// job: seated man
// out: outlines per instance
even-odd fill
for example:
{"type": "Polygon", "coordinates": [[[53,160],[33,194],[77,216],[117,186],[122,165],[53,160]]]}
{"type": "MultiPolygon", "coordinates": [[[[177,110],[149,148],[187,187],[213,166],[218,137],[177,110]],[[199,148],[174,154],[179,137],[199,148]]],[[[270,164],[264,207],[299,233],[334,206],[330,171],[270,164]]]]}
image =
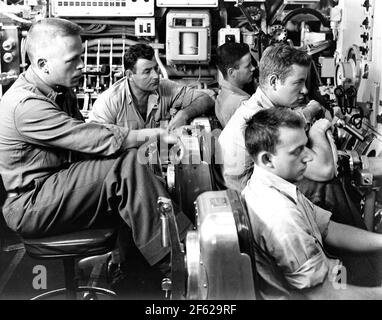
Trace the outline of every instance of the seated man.
{"type": "MultiPolygon", "coordinates": [[[[144,141],[143,137],[161,137],[163,142],[175,143],[176,138],[167,134],[164,129],[144,129],[139,131],[112,125],[85,122],[77,106],[76,96],[71,88],[79,84],[84,64],[81,58],[83,51],[80,26],[66,20],[48,17],[33,24],[28,32],[26,48],[31,64],[4,95],[0,103],[0,172],[8,196],[2,210],[9,227],[24,237],[39,237],[81,230],[99,226],[125,224],[129,227],[135,244],[150,265],[155,265],[166,274],[169,270],[169,249],[161,246],[161,223],[160,216],[156,209],[158,196],[169,197],[164,187],[147,166],[137,162],[137,148],[144,141]]],[[[192,223],[181,213],[177,213],[177,220],[180,234],[183,238],[192,223]]]]}
{"type": "MultiPolygon", "coordinates": [[[[311,57],[302,51],[283,44],[269,47],[263,53],[259,66],[259,87],[249,100],[243,102],[223,130],[219,138],[219,143],[222,154],[223,172],[226,186],[240,191],[244,188],[251,172],[253,161],[245,149],[244,136],[245,121],[260,110],[277,106],[296,107],[303,101],[307,91],[305,84],[311,63],[311,57]]],[[[331,148],[326,137],[318,127],[323,126],[329,127],[331,122],[323,120],[317,126],[313,125],[309,132],[309,139],[310,147],[314,153],[314,161],[310,162],[306,171],[306,177],[316,181],[326,181],[333,178],[335,170],[331,148]]],[[[312,102],[302,110],[309,123],[322,108],[317,102],[312,102]]]]}
{"type": "Polygon", "coordinates": [[[382,299],[382,287],[367,288],[354,286],[344,283],[347,271],[338,260],[328,256],[323,247],[323,242],[332,246],[361,253],[361,252],[382,251],[382,235],[331,221],[331,213],[313,204],[300,192],[294,183],[302,179],[308,164],[312,159],[311,150],[305,147],[308,141],[304,130],[305,122],[300,115],[286,108],[273,108],[259,111],[249,120],[245,133],[246,148],[254,161],[254,168],[252,176],[243,192],[247,205],[255,242],[256,265],[259,278],[259,292],[264,299],[283,299],[300,298],[323,299],[382,299]]]}
{"type": "Polygon", "coordinates": [[[219,81],[220,89],[215,102],[215,113],[221,125],[224,128],[231,117],[238,108],[242,102],[249,99],[250,95],[243,90],[244,86],[253,81],[252,76],[254,71],[254,67],[251,62],[251,56],[248,45],[244,43],[228,42],[217,48],[217,66],[224,78],[219,81]]]}
{"type": "Polygon", "coordinates": [[[128,48],[124,55],[124,67],[126,71],[126,76],[115,83],[107,90],[100,95],[95,102],[89,114],[89,120],[104,123],[113,124],[135,130],[145,128],[166,127],[159,122],[169,121],[168,128],[170,130],[186,124],[195,117],[211,111],[214,106],[214,100],[207,94],[199,90],[189,88],[173,81],[159,78],[158,64],[154,55],[154,50],[151,46],[141,43],[132,46],[128,48]]]}

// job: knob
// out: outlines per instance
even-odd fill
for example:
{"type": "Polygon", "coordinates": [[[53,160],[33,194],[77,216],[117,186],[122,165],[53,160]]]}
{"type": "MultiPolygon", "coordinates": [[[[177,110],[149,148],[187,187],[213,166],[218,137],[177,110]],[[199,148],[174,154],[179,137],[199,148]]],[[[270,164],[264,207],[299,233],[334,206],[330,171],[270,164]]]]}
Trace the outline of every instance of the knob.
{"type": "Polygon", "coordinates": [[[363,39],[364,44],[365,43],[369,40],[369,33],[365,32],[359,36],[363,39]]]}
{"type": "Polygon", "coordinates": [[[368,54],[369,50],[369,48],[367,47],[359,47],[359,49],[362,55],[364,55],[368,54]]]}
{"type": "Polygon", "coordinates": [[[3,42],[2,46],[5,51],[9,51],[13,49],[15,47],[15,43],[14,39],[8,39],[3,42]]]}
{"type": "Polygon", "coordinates": [[[170,298],[170,295],[172,287],[172,283],[171,279],[168,278],[164,278],[161,283],[161,287],[162,289],[165,293],[165,298],[168,299],[170,298]]]}
{"type": "Polygon", "coordinates": [[[14,57],[13,53],[8,52],[4,54],[3,57],[3,61],[6,63],[11,63],[13,61],[14,57]]]}

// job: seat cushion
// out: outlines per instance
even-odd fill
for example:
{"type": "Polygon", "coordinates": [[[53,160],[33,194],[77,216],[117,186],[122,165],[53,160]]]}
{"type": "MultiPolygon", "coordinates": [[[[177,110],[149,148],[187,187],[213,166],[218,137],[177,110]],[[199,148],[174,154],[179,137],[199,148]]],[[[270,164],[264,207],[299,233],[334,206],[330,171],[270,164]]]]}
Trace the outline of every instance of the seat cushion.
{"type": "Polygon", "coordinates": [[[34,258],[53,258],[76,257],[96,255],[106,253],[114,249],[117,234],[117,230],[112,228],[107,228],[103,229],[93,229],[53,236],[41,238],[26,238],[22,239],[27,253],[34,258]]]}

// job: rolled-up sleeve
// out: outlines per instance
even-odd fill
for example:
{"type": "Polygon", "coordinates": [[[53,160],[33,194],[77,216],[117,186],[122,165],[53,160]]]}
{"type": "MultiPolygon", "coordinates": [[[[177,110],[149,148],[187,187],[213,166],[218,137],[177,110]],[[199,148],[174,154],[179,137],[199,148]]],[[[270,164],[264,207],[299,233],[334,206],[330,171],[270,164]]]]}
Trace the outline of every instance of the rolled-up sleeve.
{"type": "Polygon", "coordinates": [[[312,287],[323,282],[328,275],[329,267],[329,262],[322,249],[318,241],[309,231],[298,225],[286,222],[280,229],[275,229],[267,239],[267,243],[268,249],[274,258],[276,263],[280,268],[286,280],[292,289],[302,289],[312,287]]]}
{"type": "Polygon", "coordinates": [[[27,141],[34,144],[47,147],[58,148],[84,153],[90,154],[107,156],[126,149],[129,130],[125,128],[118,127],[114,125],[107,125],[96,123],[87,123],[81,120],[77,120],[57,108],[52,107],[52,104],[44,100],[30,99],[19,105],[15,110],[15,121],[16,127],[20,135],[27,141]]]}
{"type": "MultiPolygon", "coordinates": [[[[118,106],[116,106],[113,100],[108,98],[110,97],[106,94],[100,95],[94,103],[90,112],[89,111],[88,120],[90,122],[96,122],[103,123],[116,124],[116,116],[115,116],[118,112],[118,106]]],[[[122,101],[119,103],[122,105],[122,101]]]]}
{"type": "Polygon", "coordinates": [[[332,213],[317,206],[313,204],[314,212],[313,210],[314,218],[320,231],[322,238],[325,239],[327,235],[328,231],[328,228],[330,220],[332,213]]]}
{"type": "Polygon", "coordinates": [[[168,105],[176,109],[183,109],[189,106],[192,102],[201,97],[211,98],[211,101],[213,101],[209,94],[201,90],[195,89],[188,86],[184,86],[180,84],[170,80],[162,80],[160,90],[161,90],[160,95],[162,100],[168,100],[168,105]]]}

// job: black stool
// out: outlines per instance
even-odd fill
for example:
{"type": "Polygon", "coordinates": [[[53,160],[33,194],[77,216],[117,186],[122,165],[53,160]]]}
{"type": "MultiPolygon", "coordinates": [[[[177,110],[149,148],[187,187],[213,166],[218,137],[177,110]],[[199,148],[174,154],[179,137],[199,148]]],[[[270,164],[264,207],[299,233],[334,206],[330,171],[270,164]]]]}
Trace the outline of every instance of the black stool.
{"type": "Polygon", "coordinates": [[[67,299],[77,299],[77,292],[87,292],[93,295],[97,293],[110,296],[117,297],[113,291],[103,288],[87,286],[78,286],[75,274],[75,259],[106,254],[114,249],[118,230],[109,228],[103,229],[93,229],[70,233],[55,236],[40,238],[22,238],[27,254],[36,259],[63,259],[65,282],[65,288],[63,288],[47,292],[32,298],[32,300],[48,298],[64,293],[67,299]]]}

